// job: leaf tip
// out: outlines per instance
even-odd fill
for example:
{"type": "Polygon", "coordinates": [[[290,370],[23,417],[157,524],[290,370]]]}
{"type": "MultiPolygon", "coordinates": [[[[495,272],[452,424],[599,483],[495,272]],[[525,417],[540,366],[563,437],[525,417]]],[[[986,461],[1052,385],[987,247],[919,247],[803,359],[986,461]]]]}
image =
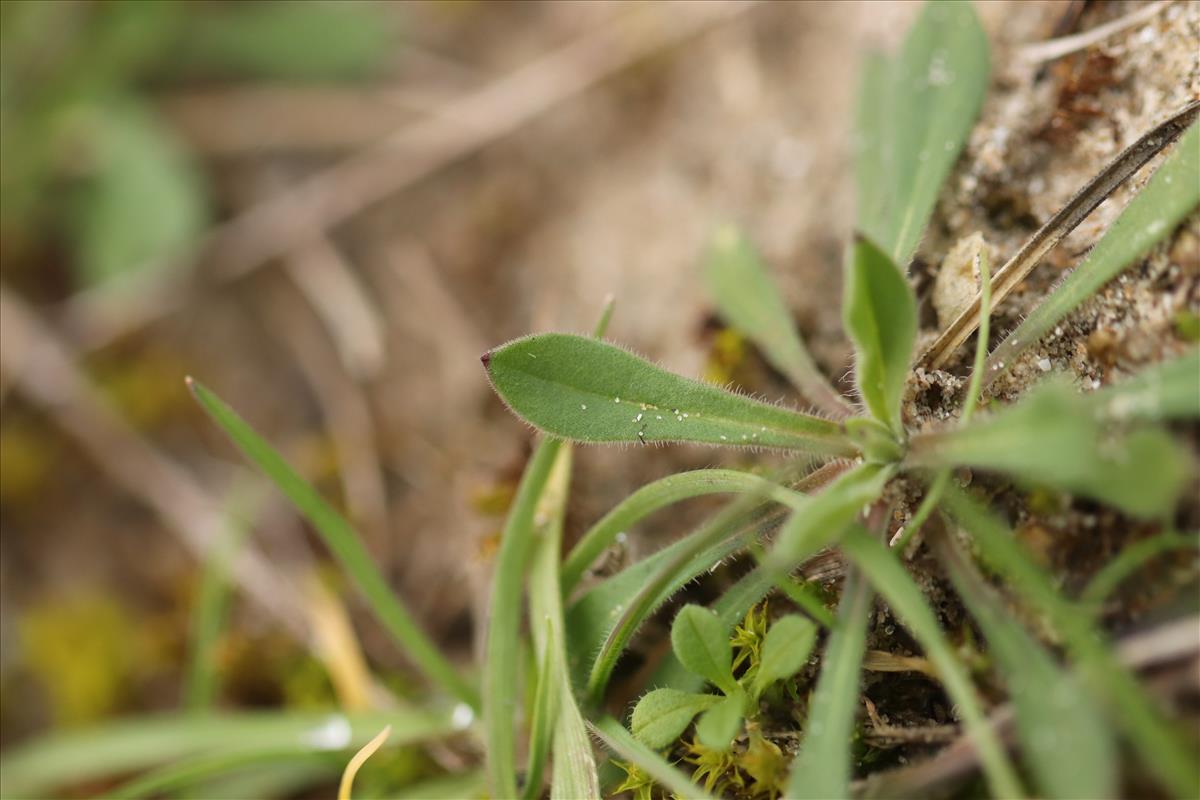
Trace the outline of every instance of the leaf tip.
{"type": "Polygon", "coordinates": [[[492,357],[493,351],[487,351],[480,357],[480,361],[486,370],[490,371],[490,362],[492,357]]]}

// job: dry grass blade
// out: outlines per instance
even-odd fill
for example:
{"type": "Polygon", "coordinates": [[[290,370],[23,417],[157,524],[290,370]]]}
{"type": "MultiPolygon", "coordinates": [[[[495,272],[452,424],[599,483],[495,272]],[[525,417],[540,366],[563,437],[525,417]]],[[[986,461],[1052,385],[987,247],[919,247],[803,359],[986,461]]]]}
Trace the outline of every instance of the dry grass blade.
{"type": "MultiPolygon", "coordinates": [[[[1200,99],[1190,103],[1127,148],[1111,162],[1030,238],[1021,248],[993,277],[992,310],[1001,302],[1053,248],[1124,182],[1162,150],[1181,136],[1200,114],[1200,99]]],[[[983,300],[978,294],[971,303],[941,334],[918,362],[928,368],[942,368],[954,352],[979,326],[983,300]]]]}

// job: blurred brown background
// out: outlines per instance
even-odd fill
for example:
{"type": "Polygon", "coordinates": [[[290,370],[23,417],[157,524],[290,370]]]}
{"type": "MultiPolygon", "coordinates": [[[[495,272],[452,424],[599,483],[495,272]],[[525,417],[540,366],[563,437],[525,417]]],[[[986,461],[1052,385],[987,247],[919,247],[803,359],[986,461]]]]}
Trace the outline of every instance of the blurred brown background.
{"type": "MultiPolygon", "coordinates": [[[[232,526],[253,530],[240,551],[231,627],[220,643],[223,705],[332,705],[338,690],[311,627],[324,608],[311,587],[315,573],[355,618],[358,603],[294,513],[249,470],[188,397],[183,380],[190,373],[221,394],[354,521],[382,566],[425,625],[464,663],[474,651],[482,595],[498,530],[532,438],[491,393],[477,359],[487,348],[530,330],[588,330],[610,292],[617,304],[609,336],[670,367],[782,397],[785,385],[714,322],[697,280],[698,258],[714,226],[728,219],[743,225],[772,265],[814,353],[830,375],[844,374],[850,351],[839,330],[840,252],[852,215],[849,120],[859,58],[867,46],[895,46],[917,6],[909,3],[643,3],[11,2],[2,4],[2,141],[0,435],[0,745],[44,729],[177,704],[202,554],[232,526]]],[[[1196,90],[1197,5],[1176,3],[1153,22],[1153,39],[1118,38],[1113,81],[1089,90],[1106,109],[1101,121],[1082,112],[1060,119],[1069,77],[1017,58],[1015,47],[1049,37],[1067,14],[1092,26],[1138,7],[1136,3],[991,2],[978,6],[992,40],[996,88],[968,149],[972,171],[951,187],[925,253],[977,228],[1009,248],[1112,154],[1196,90]],[[968,201],[1000,187],[1006,192],[990,209],[968,201]]],[[[575,533],[639,484],[677,469],[753,458],[684,448],[580,451],[570,523],[575,533]]],[[[366,618],[356,627],[368,659],[404,693],[404,662],[366,618]]],[[[1074,235],[1072,253],[1091,243],[1113,208],[1074,235]]],[[[675,515],[653,529],[662,538],[683,531],[689,518],[675,515]]],[[[932,258],[914,272],[923,293],[932,258]]]]}

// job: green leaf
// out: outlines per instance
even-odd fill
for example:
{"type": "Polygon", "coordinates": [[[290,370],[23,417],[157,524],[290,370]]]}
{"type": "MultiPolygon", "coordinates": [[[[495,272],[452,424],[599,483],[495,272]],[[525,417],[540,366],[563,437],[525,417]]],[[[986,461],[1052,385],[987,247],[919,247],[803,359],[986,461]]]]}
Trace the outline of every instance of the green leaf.
{"type": "Polygon", "coordinates": [[[949,537],[939,536],[935,546],[957,590],[981,628],[1008,687],[1015,711],[1017,733],[1040,795],[1050,798],[1107,798],[1117,796],[1119,754],[1105,720],[1076,677],[1059,668],[1048,652],[1023,629],[949,537]]]}
{"type": "Polygon", "coordinates": [[[754,678],[751,694],[757,699],[772,683],[790,678],[803,667],[812,651],[816,640],[816,625],[809,620],[798,615],[786,615],[776,620],[769,629],[763,643],[759,669],[754,678]]]}
{"type": "MultiPolygon", "coordinates": [[[[559,677],[555,673],[551,648],[545,647],[537,675],[537,681],[531,718],[526,770],[522,798],[529,800],[540,796],[543,788],[543,775],[546,763],[549,758],[555,721],[558,713],[559,677]]],[[[549,629],[545,638],[550,639],[553,635],[549,629]]]]}
{"type": "Polygon", "coordinates": [[[726,225],[718,230],[709,249],[704,273],[709,293],[722,317],[761,348],[767,360],[789,378],[808,400],[828,412],[844,416],[850,413],[849,407],[820,371],[796,331],[791,316],[767,270],[747,238],[732,225],[726,225]]]}
{"type": "MultiPolygon", "coordinates": [[[[1024,349],[1040,340],[1069,313],[1094,294],[1158,242],[1171,233],[1184,218],[1200,204],[1200,125],[1192,125],[1146,185],[1121,213],[1074,271],[1052,291],[989,356],[984,374],[985,380],[991,382],[1013,364],[1024,349]]],[[[1196,399],[1193,382],[1192,401],[1196,399]]]]}
{"type": "Polygon", "coordinates": [[[1134,377],[1091,393],[1085,396],[1097,415],[1117,421],[1143,420],[1154,421],[1173,419],[1200,419],[1200,352],[1200,348],[1191,347],[1181,355],[1142,370],[1134,377]]]}
{"type": "Polygon", "coordinates": [[[721,751],[728,751],[733,740],[741,727],[746,699],[740,690],[725,697],[702,715],[697,723],[696,734],[699,741],[707,747],[721,751]]]}
{"type": "Polygon", "coordinates": [[[855,241],[847,266],[843,305],[843,324],[856,348],[855,376],[859,394],[872,416],[899,436],[903,433],[900,409],[917,330],[915,299],[907,281],[887,255],[866,239],[860,238],[855,241]]]}
{"type": "MultiPolygon", "coordinates": [[[[721,620],[722,627],[727,637],[745,616],[748,610],[769,593],[775,584],[774,575],[761,568],[752,571],[727,590],[713,603],[712,608],[721,620]]],[[[649,683],[656,686],[663,686],[686,691],[698,692],[704,687],[704,680],[683,667],[674,653],[670,652],[662,660],[649,683]]]]}
{"type": "MultiPolygon", "coordinates": [[[[586,800],[599,797],[598,777],[590,740],[571,687],[566,659],[561,587],[558,574],[563,523],[569,487],[572,450],[569,446],[562,446],[537,504],[535,516],[537,543],[531,571],[529,593],[530,620],[545,620],[545,626],[533,628],[534,647],[546,657],[548,678],[553,682],[553,709],[548,713],[553,722],[551,799],[586,800]]],[[[527,775],[526,797],[539,797],[541,792],[540,780],[536,783],[527,775]]]]}
{"type": "Polygon", "coordinates": [[[1108,706],[1110,721],[1124,731],[1127,739],[1153,773],[1178,797],[1189,796],[1200,783],[1200,772],[1189,746],[1162,715],[1156,704],[1117,659],[1115,650],[1094,626],[1085,609],[1066,600],[1054,589],[1054,582],[1023,550],[1010,529],[964,491],[950,485],[942,504],[950,517],[970,533],[984,562],[1010,584],[1021,601],[1045,617],[1064,643],[1089,689],[1108,706]]]}
{"type": "Polygon", "coordinates": [[[916,249],[945,180],[958,157],[982,105],[989,79],[989,45],[970,2],[929,2],[909,32],[898,57],[891,61],[878,56],[867,62],[858,105],[858,123],[861,148],[858,159],[859,228],[873,238],[896,264],[907,265],[916,249]]]}
{"type": "Polygon", "coordinates": [[[863,508],[880,497],[895,469],[874,464],[863,464],[846,472],[819,493],[798,498],[791,514],[778,533],[775,544],[763,565],[778,573],[789,571],[797,564],[836,540],[863,508]]]}
{"type": "Polygon", "coordinates": [[[609,716],[604,716],[590,726],[592,730],[607,749],[623,759],[636,765],[653,778],[655,782],[666,788],[679,797],[691,800],[714,800],[705,790],[691,782],[683,773],[673,767],[661,756],[638,741],[616,720],[609,716]]]}
{"type": "Polygon", "coordinates": [[[326,712],[273,711],[269,712],[154,715],[109,723],[89,729],[55,733],[9,749],[0,760],[0,797],[48,797],[54,789],[118,776],[159,764],[204,755],[238,754],[253,750],[279,752],[290,749],[298,755],[360,747],[385,725],[392,724],[391,743],[402,744],[446,737],[455,731],[451,712],[437,713],[401,707],[383,712],[348,715],[326,712]]]}
{"type": "Polygon", "coordinates": [[[205,387],[189,379],[188,384],[197,401],[251,462],[267,476],[313,526],[368,602],[369,607],[403,650],[429,679],[473,708],[480,707],[476,689],[463,679],[416,623],[411,614],[391,588],[349,523],[323,500],[320,495],[291,468],[282,457],[228,406],[205,387]]]}
{"type": "Polygon", "coordinates": [[[515,768],[516,748],[514,729],[518,698],[514,688],[517,684],[519,657],[521,609],[525,572],[534,542],[534,522],[535,512],[562,443],[554,439],[542,439],[524,470],[513,506],[506,521],[496,562],[490,601],[490,619],[485,646],[485,667],[483,675],[483,704],[489,783],[494,794],[505,797],[517,797],[515,768]]]}
{"type": "Polygon", "coordinates": [[[632,734],[640,741],[651,748],[659,749],[667,747],[679,737],[692,721],[696,715],[712,707],[722,699],[719,695],[691,693],[669,688],[660,688],[649,692],[640,699],[634,709],[631,719],[632,734]]]}
{"type": "Polygon", "coordinates": [[[1200,549],[1200,537],[1195,534],[1185,535],[1172,530],[1167,530],[1148,538],[1138,541],[1126,547],[1112,560],[1105,565],[1091,579],[1079,597],[1084,603],[1097,607],[1124,581],[1154,557],[1178,549],[1200,549]]]}
{"type": "Polygon", "coordinates": [[[731,673],[732,651],[727,632],[717,614],[705,607],[690,604],[683,607],[675,617],[671,630],[672,647],[677,657],[686,669],[702,677],[727,694],[736,692],[736,684],[731,673]]]}
{"type": "Polygon", "coordinates": [[[1086,399],[1067,386],[1054,382],[1039,387],[1013,407],[975,421],[960,430],[914,437],[909,455],[909,464],[937,467],[963,465],[1006,472],[1023,481],[1030,481],[1058,488],[1111,504],[1136,517],[1154,517],[1171,511],[1191,471],[1190,459],[1166,433],[1157,429],[1138,429],[1126,434],[1103,427],[1086,399]]]}
{"type": "Polygon", "coordinates": [[[848,455],[854,452],[836,423],[784,409],[667,372],[615,346],[570,334],[541,334],[518,339],[485,355],[482,359],[496,391],[517,415],[550,434],[582,442],[655,442],[688,441],[722,445],[778,447],[828,455],[848,455]]]}
{"type": "Polygon", "coordinates": [[[812,699],[800,749],[791,767],[785,796],[799,800],[824,800],[850,797],[851,741],[859,693],[859,679],[873,597],[868,585],[852,569],[846,579],[838,612],[838,622],[825,647],[820,675],[812,699]]]}
{"type": "Polygon", "coordinates": [[[764,478],[742,471],[723,469],[702,469],[670,475],[640,488],[620,503],[584,533],[567,557],[561,569],[564,596],[568,596],[597,557],[616,540],[619,534],[628,530],[639,521],[665,506],[697,496],[721,493],[761,492],[767,482],[764,478]]]}
{"type": "Polygon", "coordinates": [[[864,574],[875,588],[888,602],[900,620],[922,646],[928,659],[932,662],[950,699],[958,706],[959,713],[979,755],[982,766],[993,796],[999,798],[1024,797],[1020,782],[982,708],[969,674],[946,639],[936,616],[918,587],[891,552],[860,525],[850,527],[842,542],[842,550],[864,574]]]}
{"type": "Polygon", "coordinates": [[[95,168],[82,190],[76,221],[80,277],[89,285],[103,283],[151,265],[163,263],[194,243],[209,222],[203,178],[173,134],[148,108],[135,99],[117,97],[86,113],[95,130],[92,139],[96,144],[95,168]]]}
{"type": "Polygon", "coordinates": [[[273,0],[269,2],[249,2],[236,4],[217,13],[196,13],[174,57],[174,63],[184,70],[203,74],[247,78],[270,78],[297,81],[362,78],[380,65],[394,46],[393,23],[378,5],[361,3],[273,0]]]}

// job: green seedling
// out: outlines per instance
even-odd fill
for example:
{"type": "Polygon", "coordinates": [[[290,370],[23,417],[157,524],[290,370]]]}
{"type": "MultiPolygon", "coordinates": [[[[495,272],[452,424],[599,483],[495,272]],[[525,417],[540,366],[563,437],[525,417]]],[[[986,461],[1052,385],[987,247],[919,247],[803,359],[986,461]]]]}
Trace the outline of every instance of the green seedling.
{"type": "Polygon", "coordinates": [[[772,684],[788,679],[803,667],[815,643],[816,625],[801,616],[791,615],[778,619],[753,646],[758,652],[752,669],[745,672],[740,680],[735,675],[734,649],[727,628],[716,613],[697,605],[687,605],[677,615],[671,630],[673,650],[683,667],[716,688],[722,696],[662,688],[650,692],[641,698],[633,712],[632,729],[635,736],[650,747],[661,748],[678,738],[699,713],[696,729],[698,741],[711,750],[727,750],[740,729],[744,718],[755,716],[759,699],[772,684]]]}

